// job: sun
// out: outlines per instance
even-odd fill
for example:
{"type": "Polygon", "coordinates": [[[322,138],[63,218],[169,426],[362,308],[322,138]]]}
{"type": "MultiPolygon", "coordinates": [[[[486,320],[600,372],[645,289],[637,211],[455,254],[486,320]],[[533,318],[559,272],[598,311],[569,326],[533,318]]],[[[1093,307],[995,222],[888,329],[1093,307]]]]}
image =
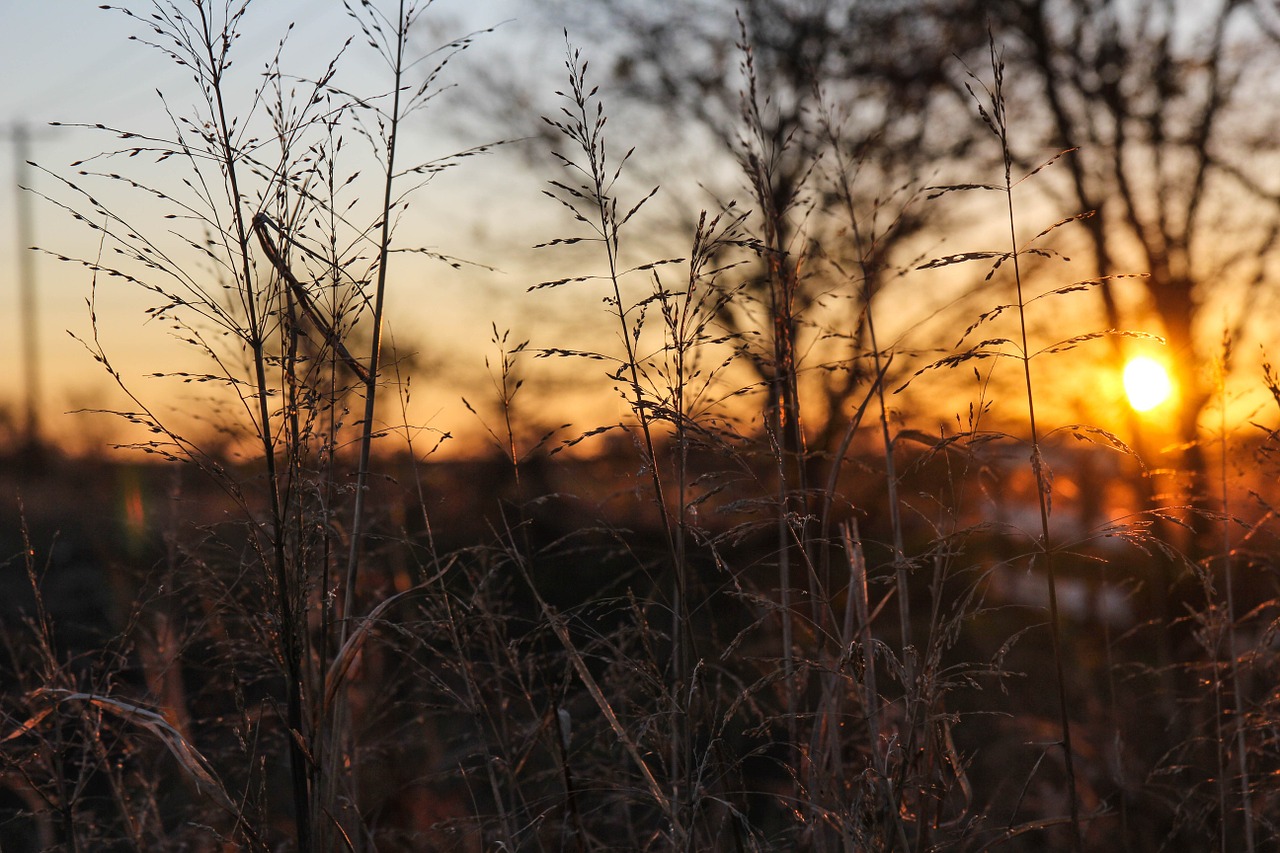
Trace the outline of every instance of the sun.
{"type": "Polygon", "coordinates": [[[1146,412],[1156,408],[1169,399],[1173,391],[1173,383],[1165,366],[1155,359],[1144,356],[1138,356],[1129,360],[1124,369],[1123,383],[1130,406],[1138,412],[1146,412]]]}

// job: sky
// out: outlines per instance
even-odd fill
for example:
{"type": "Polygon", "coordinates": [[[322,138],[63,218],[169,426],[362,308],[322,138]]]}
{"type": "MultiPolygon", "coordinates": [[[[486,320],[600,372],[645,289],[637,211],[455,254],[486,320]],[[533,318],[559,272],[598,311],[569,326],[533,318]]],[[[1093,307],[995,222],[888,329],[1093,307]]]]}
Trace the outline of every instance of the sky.
{"type": "MultiPolygon", "coordinates": [[[[192,102],[190,81],[175,64],[129,37],[146,34],[136,20],[87,0],[6,0],[0,4],[0,120],[6,145],[0,146],[0,319],[0,402],[20,423],[23,395],[21,360],[24,321],[19,309],[18,180],[37,192],[26,196],[36,246],[80,259],[98,251],[91,236],[38,194],[68,198],[57,179],[37,169],[18,174],[13,129],[24,125],[30,136],[29,157],[58,176],[74,177],[73,163],[103,150],[113,139],[89,130],[49,126],[50,122],[101,124],[128,130],[163,128],[166,121],[156,90],[161,88],[177,111],[192,102]]],[[[519,254],[543,236],[526,216],[507,217],[511,225],[494,235],[490,222],[518,198],[538,199],[540,183],[531,176],[517,177],[519,156],[499,153],[496,160],[473,160],[428,188],[413,225],[425,245],[470,260],[477,250],[494,270],[431,270],[431,311],[396,310],[423,306],[424,292],[411,281],[393,301],[396,341],[430,339],[435,353],[483,370],[482,349],[492,334],[491,325],[529,317],[521,297],[528,283],[519,254]]],[[[88,336],[89,273],[38,253],[34,266],[37,300],[38,384],[43,432],[97,442],[106,437],[109,421],[65,412],[121,404],[103,371],[68,332],[88,336]]],[[[354,30],[340,0],[255,0],[236,50],[244,63],[264,63],[291,22],[286,65],[297,70],[327,60],[354,30]]],[[[424,17],[423,44],[498,24],[457,63],[493,61],[531,31],[513,0],[437,0],[424,17]]],[[[125,376],[141,376],[169,357],[164,333],[145,325],[143,311],[151,302],[140,293],[102,286],[95,305],[105,343],[125,376]]],[[[474,143],[448,119],[430,111],[409,129],[422,151],[435,155],[474,143]]],[[[381,85],[376,58],[357,43],[344,60],[347,69],[376,92],[381,85]]],[[[438,387],[442,403],[424,413],[425,419],[444,418],[443,430],[470,416],[458,403],[457,387],[438,387]]],[[[465,108],[465,67],[457,86],[435,110],[465,108]]],[[[563,62],[558,40],[544,67],[553,74],[563,62]]],[[[145,16],[151,2],[127,0],[119,4],[145,16]]],[[[148,394],[146,379],[136,384],[148,394]]]]}
{"type": "MultiPolygon", "coordinates": [[[[427,369],[414,379],[414,422],[447,432],[476,431],[476,418],[460,401],[464,393],[484,412],[485,358],[495,359],[491,336],[513,326],[512,344],[532,336],[534,346],[582,346],[581,335],[604,334],[601,304],[555,291],[529,295],[531,283],[580,273],[558,248],[552,261],[531,246],[570,233],[556,203],[541,197],[548,177],[557,176],[549,156],[542,171],[530,168],[527,146],[516,143],[463,164],[426,188],[401,228],[405,241],[483,264],[458,271],[400,256],[393,268],[389,331],[400,348],[423,352],[427,369]]],[[[40,195],[70,198],[55,176],[75,177],[76,163],[113,145],[112,136],[84,129],[48,126],[50,122],[102,124],[127,130],[165,132],[167,121],[157,88],[177,113],[188,112],[195,98],[184,69],[129,36],[147,34],[134,19],[89,0],[0,0],[0,140],[10,141],[19,122],[31,132],[31,158],[50,171],[30,170],[24,175],[36,246],[75,258],[93,258],[98,248],[93,235],[40,195]]],[[[485,98],[486,63],[514,68],[546,98],[528,109],[545,114],[555,109],[554,89],[563,87],[564,41],[557,23],[547,21],[537,0],[436,0],[426,14],[419,47],[433,47],[461,34],[496,26],[455,62],[445,82],[457,85],[407,127],[415,156],[433,157],[495,138],[467,118],[472,98],[485,98]]],[[[127,407],[105,373],[71,335],[89,338],[90,275],[85,268],[36,254],[41,421],[45,433],[89,451],[105,441],[117,422],[72,410],[127,407]]],[[[187,368],[188,354],[161,325],[145,320],[152,299],[115,281],[103,281],[95,305],[103,345],[129,383],[145,399],[193,411],[204,405],[199,398],[171,399],[146,374],[187,368]]],[[[284,67],[301,74],[318,73],[354,30],[340,0],[253,0],[236,49],[240,62],[256,69],[268,60],[291,22],[284,67]]],[[[19,422],[23,397],[21,350],[25,322],[18,309],[18,231],[14,144],[0,145],[0,373],[0,410],[19,422]]],[[[351,86],[361,92],[381,92],[387,87],[376,57],[357,42],[342,60],[351,86]]],[[[587,403],[622,411],[605,382],[587,384],[579,374],[557,393],[578,396],[575,412],[587,403]]],[[[159,174],[141,159],[112,162],[111,168],[144,178],[159,174]]],[[[140,16],[152,9],[151,0],[120,0],[140,16]]],[[[164,220],[152,215],[140,227],[165,229],[164,220]]],[[[586,53],[594,62],[604,46],[586,43],[586,53]]],[[[674,150],[662,150],[658,162],[669,167],[674,150]]],[[[612,112],[614,138],[626,138],[612,112]]],[[[538,361],[539,374],[549,374],[549,362],[538,361]]],[[[127,203],[104,195],[107,204],[127,203]]]]}

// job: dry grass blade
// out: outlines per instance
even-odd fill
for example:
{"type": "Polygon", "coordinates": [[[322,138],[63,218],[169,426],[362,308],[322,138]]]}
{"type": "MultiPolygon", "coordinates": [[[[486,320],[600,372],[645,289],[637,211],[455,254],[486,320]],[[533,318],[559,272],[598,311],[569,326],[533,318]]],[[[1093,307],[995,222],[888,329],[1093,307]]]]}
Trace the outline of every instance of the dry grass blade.
{"type": "MultiPolygon", "coordinates": [[[[140,726],[152,734],[165,746],[196,785],[197,790],[233,816],[240,816],[240,810],[232,800],[207,759],[175,728],[161,714],[142,706],[111,697],[59,688],[43,688],[34,692],[32,697],[51,696],[58,703],[81,701],[107,712],[129,723],[140,726]]],[[[51,712],[53,708],[46,708],[7,736],[7,740],[32,729],[51,712]]]]}
{"type": "Polygon", "coordinates": [[[279,230],[279,226],[264,214],[258,213],[253,220],[253,229],[266,256],[277,272],[286,283],[307,317],[342,360],[362,382],[368,383],[370,379],[369,369],[351,354],[334,328],[321,314],[314,304],[306,290],[285,261],[269,232],[269,226],[279,230]]]}
{"type": "Polygon", "coordinates": [[[643,776],[651,795],[667,817],[674,821],[675,815],[669,799],[664,793],[661,786],[641,754],[638,746],[621,722],[574,644],[561,618],[538,595],[538,601],[545,617],[563,646],[576,672],[597,706],[643,776]]]}
{"type": "Polygon", "coordinates": [[[454,564],[451,562],[430,578],[412,587],[383,600],[368,614],[360,619],[358,626],[348,637],[331,662],[325,677],[325,690],[322,707],[326,715],[331,711],[339,690],[356,657],[363,647],[373,628],[391,607],[415,594],[426,591],[443,577],[454,564]]]}
{"type": "Polygon", "coordinates": [[[520,569],[530,593],[547,623],[555,633],[583,685],[643,777],[650,795],[674,827],[678,818],[670,799],[664,792],[661,785],[641,753],[640,749],[626,727],[622,723],[574,643],[560,615],[549,605],[535,586],[525,566],[521,562],[520,569]]]}
{"type": "Polygon", "coordinates": [[[1,742],[8,742],[28,733],[35,731],[40,725],[52,712],[52,706],[43,708],[34,714],[6,735],[1,742]]]}

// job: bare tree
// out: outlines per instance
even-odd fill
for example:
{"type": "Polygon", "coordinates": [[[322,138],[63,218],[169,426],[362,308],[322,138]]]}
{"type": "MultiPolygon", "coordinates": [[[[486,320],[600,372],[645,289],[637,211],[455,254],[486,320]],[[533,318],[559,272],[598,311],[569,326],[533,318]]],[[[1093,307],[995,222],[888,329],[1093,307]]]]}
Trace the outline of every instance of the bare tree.
{"type": "MultiPolygon", "coordinates": [[[[805,443],[818,452],[835,449],[845,425],[840,415],[875,371],[869,365],[865,304],[903,272],[903,248],[926,229],[928,206],[913,203],[915,194],[941,166],[964,161],[976,135],[965,114],[968,104],[954,97],[945,83],[955,72],[952,54],[986,45],[986,25],[970,3],[760,0],[738,3],[709,0],[664,5],[628,0],[608,0],[594,4],[549,3],[547,18],[566,27],[572,39],[592,42],[592,61],[610,69],[604,87],[650,118],[651,139],[635,140],[661,177],[663,194],[678,200],[676,217],[664,219],[682,235],[690,231],[697,210],[735,196],[754,210],[753,226],[769,252],[746,282],[745,297],[726,302],[722,320],[732,331],[755,334],[762,343],[745,360],[768,395],[767,411],[789,410],[794,417],[784,442],[797,452],[805,443]],[[806,387],[807,412],[799,409],[778,372],[795,372],[806,387]]],[[[487,112],[492,116],[520,115],[510,102],[520,83],[509,80],[484,87],[497,95],[487,112]]]]}
{"type": "MultiPolygon", "coordinates": [[[[1073,153],[1035,182],[1067,214],[1084,212],[1085,256],[1099,280],[1100,312],[1110,328],[1145,328],[1166,336],[1181,393],[1172,427],[1182,454],[1174,466],[1190,475],[1187,495],[1199,500],[1206,463],[1198,423],[1215,392],[1206,367],[1217,359],[1224,335],[1236,342],[1248,335],[1280,232],[1280,188],[1267,178],[1274,148],[1256,117],[1269,101],[1260,87],[1279,56],[1275,13],[1253,0],[1194,3],[1175,0],[930,0],[854,2],[756,0],[735,4],[714,0],[665,5],[629,0],[609,0],[589,6],[554,6],[558,21],[591,37],[614,74],[609,86],[654,109],[662,137],[709,140],[697,177],[711,187],[722,163],[743,166],[765,241],[800,267],[791,300],[769,298],[769,273],[758,276],[755,303],[737,300],[724,319],[736,329],[757,328],[775,343],[753,361],[763,384],[776,385],[772,365],[785,364],[787,346],[807,359],[800,371],[820,379],[821,401],[804,427],[815,447],[830,450],[838,438],[838,413],[871,373],[857,358],[868,353],[862,297],[878,293],[910,260],[902,248],[939,225],[937,211],[906,203],[900,188],[917,186],[942,168],[972,175],[983,168],[957,60],[981,68],[989,28],[1005,56],[1018,129],[1015,154],[1028,171],[1062,149],[1073,153]],[[839,316],[815,309],[833,304],[833,268],[860,279],[839,316]],[[852,220],[864,228],[858,239],[826,240],[852,220]],[[1145,279],[1125,278],[1125,292],[1108,277],[1139,272],[1145,279]],[[842,245],[850,248],[845,257],[812,255],[842,245]],[[841,193],[838,171],[857,178],[841,193]],[[744,72],[743,51],[750,54],[752,82],[744,72]],[[785,308],[780,324],[764,306],[785,308]]],[[[794,272],[782,267],[774,285],[794,272]]]]}
{"type": "Polygon", "coordinates": [[[1258,112],[1267,109],[1257,87],[1280,56],[1274,39],[1257,26],[1264,5],[1241,0],[1196,3],[1149,0],[1127,3],[1104,0],[1012,0],[991,4],[992,19],[1014,78],[1023,77],[1038,113],[1030,129],[1039,134],[1037,149],[1023,148],[1029,163],[1046,148],[1074,149],[1064,161],[1066,180],[1056,188],[1079,210],[1095,213],[1083,222],[1106,321],[1113,328],[1152,326],[1167,338],[1181,398],[1173,427],[1183,454],[1176,467],[1192,476],[1190,498],[1203,497],[1205,462],[1198,421],[1216,393],[1207,367],[1219,356],[1224,333],[1236,341],[1248,333],[1280,232],[1280,196],[1267,179],[1276,144],[1258,132],[1258,112]],[[1108,275],[1142,272],[1140,299],[1123,300],[1108,275]]]}

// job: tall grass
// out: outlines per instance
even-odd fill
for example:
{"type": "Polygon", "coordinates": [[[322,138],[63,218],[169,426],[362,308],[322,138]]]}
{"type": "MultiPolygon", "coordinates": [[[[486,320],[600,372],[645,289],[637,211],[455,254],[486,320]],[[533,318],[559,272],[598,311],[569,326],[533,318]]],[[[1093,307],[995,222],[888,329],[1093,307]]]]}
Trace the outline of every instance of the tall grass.
{"type": "MultiPolygon", "coordinates": [[[[171,134],[149,136],[108,128],[122,147],[80,165],[53,202],[100,235],[101,254],[83,261],[91,279],[89,351],[133,402],[121,415],[153,432],[137,449],[205,476],[165,488],[174,503],[193,496],[192,522],[169,527],[100,649],[71,651],[29,535],[9,563],[24,575],[25,617],[10,633],[0,783],[23,804],[0,814],[43,848],[383,850],[1021,850],[1274,849],[1274,594],[1247,574],[1275,573],[1266,483],[1246,498],[1231,481],[1225,379],[1220,439],[1220,554],[1179,554],[1159,534],[1167,507],[1086,520],[1090,491],[1141,501],[1145,468],[1112,430],[1051,422],[1043,402],[1058,392],[1053,366],[1117,330],[1062,332],[1059,321],[1100,283],[1065,279],[1055,242],[1089,212],[1074,211],[1025,240],[1018,188],[1051,177],[1056,157],[1018,177],[1017,132],[997,48],[970,82],[971,109],[992,133],[995,179],[889,192],[866,183],[831,111],[812,140],[770,134],[770,86],[754,66],[753,35],[740,20],[742,199],[697,213],[684,256],[649,259],[640,228],[660,187],[631,188],[634,148],[620,155],[585,53],[568,42],[547,194],[571,224],[539,245],[544,255],[587,266],[529,288],[533,300],[580,293],[602,304],[607,333],[544,343],[490,327],[494,400],[466,399],[497,448],[489,459],[443,460],[405,420],[409,383],[383,332],[401,238],[394,226],[415,191],[454,160],[409,162],[407,119],[432,100],[445,65],[471,42],[460,38],[422,61],[413,51],[425,5],[347,4],[354,29],[389,75],[385,93],[355,96],[342,83],[348,47],[305,87],[285,72],[286,39],[259,78],[238,77],[231,60],[253,4],[158,4],[138,18],[153,45],[196,78],[194,113],[170,112],[171,134]],[[142,289],[207,368],[167,375],[232,409],[222,444],[181,430],[118,370],[99,334],[95,305],[117,281],[142,289]],[[1008,246],[919,259],[886,256],[882,241],[903,218],[978,192],[1001,198],[990,222],[1008,246]],[[621,403],[616,421],[538,432],[522,417],[538,358],[557,358],[613,389],[621,403]],[[983,264],[959,340],[914,350],[888,333],[915,291],[983,264]],[[1137,595],[1104,612],[1108,593],[1151,583],[1167,557],[1194,569],[1201,593],[1167,603],[1177,621],[1141,609],[1137,595]],[[139,191],[169,211],[159,226],[98,201],[98,180],[139,191]],[[182,165],[174,184],[151,185],[98,163],[142,157],[182,165]],[[848,375],[848,395],[824,412],[814,392],[833,371],[848,375]],[[797,150],[818,152],[798,185],[780,176],[776,165],[797,150]],[[814,215],[816,197],[838,199],[834,229],[814,215]],[[375,441],[403,434],[407,450],[375,453],[375,441]],[[935,423],[929,397],[961,413],[935,423]],[[1155,698],[1186,718],[1153,720],[1155,698]]],[[[1272,465],[1275,433],[1266,427],[1252,449],[1272,465]]]]}
{"type": "Polygon", "coordinates": [[[1000,144],[1010,243],[1008,258],[1013,270],[1019,331],[1018,347],[1025,385],[1030,434],[1031,463],[1035,480],[1040,522],[1039,552],[1042,556],[1047,581],[1049,622],[1056,683],[1064,769],[1074,849],[1082,849],[1081,821],[1074,764],[1061,632],[1062,628],[1049,523],[1051,496],[1050,476],[1046,469],[1037,420],[1032,374],[1032,357],[1027,330],[1027,301],[1022,274],[1022,248],[1019,242],[1013,197],[1013,159],[1010,145],[1007,105],[1003,92],[1004,64],[997,55],[993,40],[991,46],[992,86],[986,89],[987,103],[978,105],[982,117],[1000,144]]]}

